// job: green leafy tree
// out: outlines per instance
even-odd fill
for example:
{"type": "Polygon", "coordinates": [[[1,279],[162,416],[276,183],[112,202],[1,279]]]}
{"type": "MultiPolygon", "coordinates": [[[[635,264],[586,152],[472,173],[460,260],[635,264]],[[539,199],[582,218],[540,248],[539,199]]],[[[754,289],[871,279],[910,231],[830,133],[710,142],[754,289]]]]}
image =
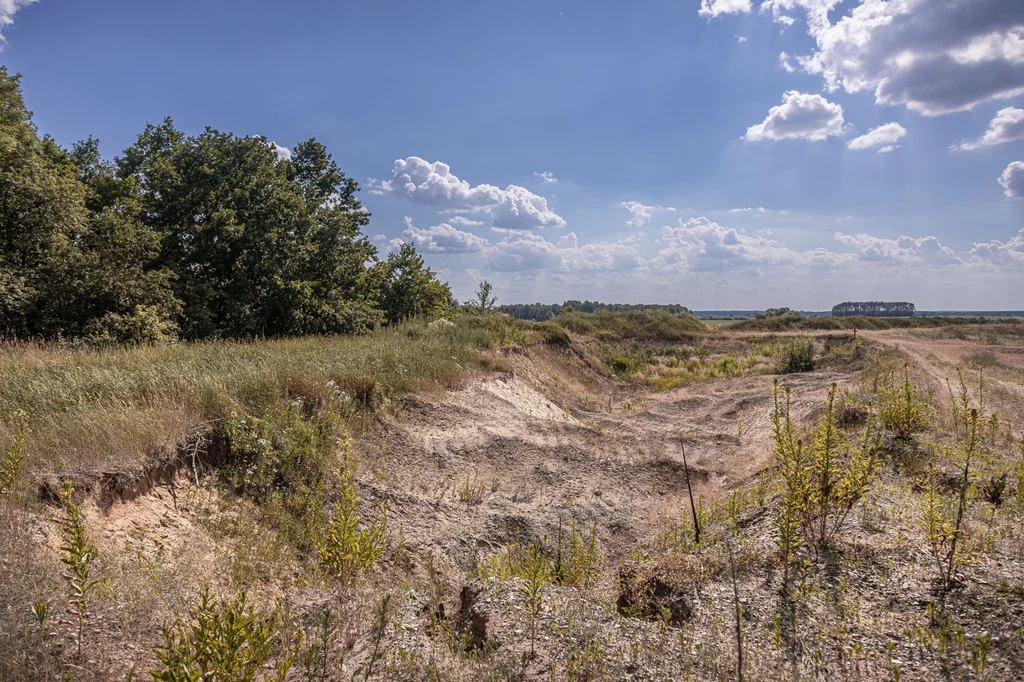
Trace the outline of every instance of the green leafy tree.
{"type": "Polygon", "coordinates": [[[76,177],[76,169],[69,156],[48,138],[40,139],[21,95],[19,75],[11,76],[5,67],[0,66],[0,310],[3,314],[0,332],[11,335],[26,335],[40,332],[36,310],[38,288],[43,278],[40,266],[48,262],[56,252],[65,250],[86,227],[87,212],[83,203],[85,190],[76,177]]]}
{"type": "Polygon", "coordinates": [[[465,303],[468,310],[474,314],[483,315],[490,314],[494,308],[497,298],[492,295],[492,286],[487,280],[480,282],[475,298],[465,303]]]}
{"type": "Polygon", "coordinates": [[[423,259],[415,250],[412,245],[407,243],[402,245],[398,252],[391,254],[383,264],[384,277],[381,289],[381,305],[388,323],[395,323],[407,318],[419,316],[437,317],[448,311],[452,293],[448,285],[439,281],[429,267],[425,267],[423,259]]]}

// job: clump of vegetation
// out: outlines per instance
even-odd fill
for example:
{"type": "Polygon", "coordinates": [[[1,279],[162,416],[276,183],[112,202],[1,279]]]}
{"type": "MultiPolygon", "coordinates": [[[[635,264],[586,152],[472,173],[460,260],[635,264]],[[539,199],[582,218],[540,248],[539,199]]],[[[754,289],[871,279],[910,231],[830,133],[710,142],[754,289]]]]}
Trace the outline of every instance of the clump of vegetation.
{"type": "Polygon", "coordinates": [[[360,517],[358,511],[360,500],[355,490],[353,479],[355,464],[351,454],[351,444],[347,437],[342,440],[343,462],[338,474],[339,497],[334,507],[334,511],[321,538],[316,541],[317,550],[321,561],[327,570],[344,583],[350,584],[364,571],[370,568],[379,561],[384,550],[387,527],[387,510],[382,507],[375,522],[364,529],[359,529],[360,517]]]}
{"type": "MultiPolygon", "coordinates": [[[[226,434],[229,422],[252,417],[286,426],[304,420],[311,429],[326,416],[312,416],[309,409],[329,405],[346,421],[362,410],[375,409],[397,395],[425,387],[441,385],[484,362],[484,351],[494,344],[485,331],[471,317],[442,329],[431,329],[417,320],[357,337],[315,337],[246,343],[226,341],[115,349],[101,351],[28,343],[6,346],[0,370],[0,414],[11,414],[20,409],[32,415],[32,432],[27,439],[25,467],[28,472],[80,471],[106,465],[126,470],[136,469],[155,446],[184,439],[189,429],[200,424],[215,424],[226,434]],[[35,461],[32,453],[45,453],[46,461],[35,461]]],[[[15,434],[9,425],[0,423],[0,439],[6,440],[15,434]]],[[[244,430],[255,428],[251,420],[244,430]]]]}
{"type": "Polygon", "coordinates": [[[889,385],[881,390],[879,416],[882,426],[898,439],[907,440],[914,434],[927,428],[929,420],[929,410],[928,405],[910,378],[909,364],[905,364],[902,381],[898,383],[895,371],[890,375],[889,385]]]}
{"type": "Polygon", "coordinates": [[[299,548],[308,549],[310,540],[323,525],[321,518],[326,474],[331,468],[341,423],[338,413],[328,408],[306,407],[296,401],[271,410],[261,417],[234,414],[220,424],[228,445],[228,464],[223,470],[224,476],[239,492],[253,500],[263,512],[265,520],[282,532],[299,548]]]}
{"type": "Polygon", "coordinates": [[[600,574],[603,566],[603,558],[597,536],[597,522],[593,523],[589,530],[579,530],[575,517],[571,518],[568,538],[563,538],[563,526],[560,518],[554,557],[552,561],[551,572],[554,581],[561,585],[574,586],[590,589],[600,574]]]}
{"type": "Polygon", "coordinates": [[[571,332],[606,338],[674,340],[689,343],[696,337],[708,331],[707,327],[689,313],[674,314],[661,310],[615,313],[601,310],[593,313],[571,312],[561,314],[553,321],[571,332]]]}
{"type": "Polygon", "coordinates": [[[957,442],[950,452],[957,466],[957,476],[954,488],[955,500],[951,502],[945,498],[932,473],[931,480],[925,488],[922,515],[924,531],[930,553],[935,561],[940,581],[947,589],[954,583],[956,567],[960,560],[966,533],[964,527],[969,492],[975,472],[974,468],[983,448],[984,415],[980,408],[969,406],[966,387],[961,376],[960,385],[962,400],[959,406],[954,400],[954,417],[957,423],[957,442]]]}
{"type": "Polygon", "coordinates": [[[179,619],[163,631],[164,642],[154,650],[162,668],[151,673],[156,682],[193,682],[200,680],[251,682],[261,674],[264,682],[285,682],[302,639],[297,634],[293,643],[280,642],[281,623],[279,617],[262,615],[248,603],[246,592],[241,592],[233,599],[217,599],[206,586],[200,594],[199,600],[186,619],[179,619]],[[265,671],[275,652],[283,647],[286,653],[272,671],[265,671]]]}
{"type": "Polygon", "coordinates": [[[27,416],[23,410],[17,410],[13,416],[14,427],[10,445],[5,451],[3,458],[0,462],[0,499],[16,497],[20,482],[20,477],[24,466],[26,438],[30,432],[27,421],[27,416]]]}
{"type": "Polygon", "coordinates": [[[816,549],[827,544],[838,535],[855,504],[862,498],[874,477],[878,462],[879,443],[872,419],[868,421],[859,444],[852,447],[838,425],[837,386],[833,383],[829,388],[824,412],[807,446],[796,433],[790,414],[790,390],[785,388],[783,401],[779,399],[780,388],[776,379],[774,408],[771,417],[773,443],[784,486],[778,514],[775,519],[779,558],[784,568],[784,584],[789,576],[789,568],[796,558],[798,550],[806,544],[816,549]]]}
{"type": "Polygon", "coordinates": [[[817,348],[813,339],[794,339],[788,341],[779,348],[777,361],[776,374],[786,374],[813,371],[817,352],[817,348]]]}
{"type": "Polygon", "coordinates": [[[69,607],[67,613],[75,618],[77,653],[81,659],[86,626],[90,613],[91,595],[99,580],[92,577],[93,564],[97,556],[96,550],[87,537],[80,508],[73,498],[74,490],[70,482],[64,481],[58,493],[64,509],[64,518],[59,521],[60,534],[62,543],[60,547],[61,555],[60,559],[67,569],[62,576],[67,586],[69,607]]]}

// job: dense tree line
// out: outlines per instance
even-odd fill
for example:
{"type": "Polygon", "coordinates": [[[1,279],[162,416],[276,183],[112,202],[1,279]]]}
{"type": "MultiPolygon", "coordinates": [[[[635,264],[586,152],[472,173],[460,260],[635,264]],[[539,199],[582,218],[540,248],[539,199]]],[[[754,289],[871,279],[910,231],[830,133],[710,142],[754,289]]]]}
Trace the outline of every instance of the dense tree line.
{"type": "Polygon", "coordinates": [[[509,304],[497,306],[496,310],[518,319],[537,321],[545,321],[553,318],[564,312],[576,311],[590,313],[599,311],[618,312],[625,312],[655,310],[665,311],[673,314],[690,313],[689,309],[679,304],[611,304],[588,301],[568,300],[561,304],[544,304],[540,303],[526,304],[509,304]]]}
{"type": "Polygon", "coordinates": [[[101,158],[98,141],[90,138],[64,150],[48,136],[40,137],[22,98],[19,79],[0,66],[0,336],[23,338],[83,337],[116,342],[335,333],[357,333],[411,316],[441,314],[455,302],[447,285],[439,281],[410,244],[382,260],[362,231],[370,219],[357,198],[358,184],[343,174],[323,145],[312,139],[297,145],[290,159],[280,160],[271,144],[261,137],[239,137],[207,128],[198,136],[187,136],[170,121],[147,126],[136,142],[111,162],[101,158]]]}
{"type": "Polygon", "coordinates": [[[832,307],[832,316],[837,317],[865,316],[870,317],[913,317],[916,309],[914,303],[904,302],[844,302],[832,307]]]}

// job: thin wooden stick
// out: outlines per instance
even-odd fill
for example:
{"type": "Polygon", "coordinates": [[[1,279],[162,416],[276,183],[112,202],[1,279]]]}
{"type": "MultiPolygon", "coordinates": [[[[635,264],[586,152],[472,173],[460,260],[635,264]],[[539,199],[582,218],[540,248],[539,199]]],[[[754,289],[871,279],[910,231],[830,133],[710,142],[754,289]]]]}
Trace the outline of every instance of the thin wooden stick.
{"type": "Polygon", "coordinates": [[[690,480],[685,452],[685,442],[680,438],[680,443],[682,450],[685,477],[689,498],[694,526],[695,545],[699,545],[700,539],[700,529],[699,520],[695,506],[690,480]]]}

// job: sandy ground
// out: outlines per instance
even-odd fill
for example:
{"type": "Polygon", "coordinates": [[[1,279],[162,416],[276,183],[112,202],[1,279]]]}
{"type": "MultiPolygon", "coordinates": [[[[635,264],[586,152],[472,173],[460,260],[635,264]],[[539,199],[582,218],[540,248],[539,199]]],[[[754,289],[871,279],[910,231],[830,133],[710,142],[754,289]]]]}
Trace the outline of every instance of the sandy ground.
{"type": "MultiPolygon", "coordinates": [[[[596,527],[610,567],[617,565],[656,533],[662,519],[688,516],[683,445],[696,495],[708,503],[742,487],[772,462],[769,428],[772,375],[703,382],[660,394],[608,380],[579,353],[538,346],[508,353],[509,372],[471,380],[458,391],[414,396],[394,405],[359,438],[359,493],[367,505],[387,504],[392,527],[400,527],[413,571],[431,554],[451,576],[471,576],[478,561],[513,542],[553,536],[573,518],[596,527]]],[[[173,487],[157,487],[134,501],[87,509],[91,533],[105,554],[116,547],[140,556],[189,557],[189,568],[224,586],[228,584],[223,548],[199,519],[218,503],[195,493],[179,475],[173,487]]],[[[937,338],[930,330],[861,332],[868,340],[903,352],[939,395],[958,366],[977,372],[976,353],[986,351],[987,402],[1017,425],[1024,423],[1024,350],[1023,346],[937,338]]],[[[909,564],[895,568],[875,556],[890,538],[857,528],[850,545],[866,558],[858,574],[866,609],[876,608],[876,622],[891,609],[917,609],[929,598],[923,553],[911,551],[909,564]]],[[[829,383],[847,386],[856,380],[856,365],[846,372],[831,370],[788,376],[783,381],[793,389],[793,414],[798,424],[809,428],[819,414],[829,383]]],[[[612,613],[600,615],[595,628],[632,628],[630,637],[661,641],[653,625],[622,625],[612,613]]],[[[770,519],[765,516],[751,532],[769,554],[772,534],[770,519]]],[[[746,607],[755,616],[770,624],[776,605],[770,600],[746,607]]],[[[902,491],[884,487],[877,504],[898,508],[902,491]]],[[[919,523],[910,513],[896,532],[895,549],[919,523]]],[[[724,604],[730,595],[724,586],[708,586],[708,604],[724,604]]],[[[522,624],[517,621],[500,637],[521,646],[522,624]]],[[[930,679],[929,664],[920,663],[923,678],[904,669],[904,679],[930,679]]],[[[897,638],[901,623],[896,619],[885,624],[897,638]]],[[[407,639],[421,647],[426,639],[409,631],[407,639]]],[[[706,616],[709,637],[720,616],[706,616]]],[[[1006,570],[1019,571],[1019,561],[1006,559],[1006,570]]],[[[757,581],[748,581],[748,594],[760,589],[757,581]]],[[[864,646],[872,645],[875,632],[864,635],[864,646]]],[[[887,668],[879,662],[866,680],[887,668]]],[[[1013,670],[1014,663],[1003,661],[1004,670],[1013,670]]]]}

